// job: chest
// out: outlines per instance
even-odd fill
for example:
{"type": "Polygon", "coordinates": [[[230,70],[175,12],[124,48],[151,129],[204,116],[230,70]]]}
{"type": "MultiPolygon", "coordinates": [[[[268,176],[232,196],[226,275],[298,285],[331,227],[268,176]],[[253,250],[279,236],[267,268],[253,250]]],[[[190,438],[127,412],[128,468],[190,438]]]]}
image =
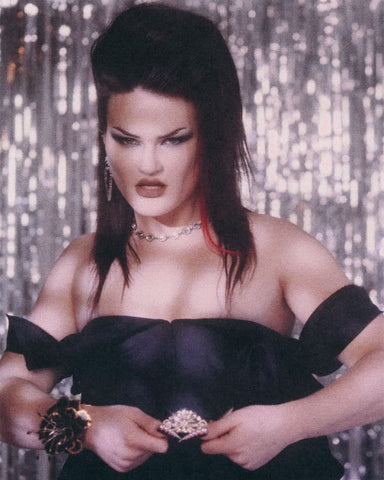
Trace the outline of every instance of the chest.
{"type": "Polygon", "coordinates": [[[121,312],[127,312],[131,315],[172,320],[176,318],[191,318],[215,315],[223,315],[225,311],[225,276],[223,272],[221,260],[219,256],[196,250],[189,251],[187,255],[183,252],[176,251],[168,252],[164,250],[158,250],[156,255],[140,255],[140,263],[131,262],[130,266],[131,280],[128,288],[124,286],[124,282],[119,266],[113,266],[105,284],[99,307],[101,313],[112,311],[121,312]]]}
{"type": "MultiPolygon", "coordinates": [[[[204,247],[185,250],[159,248],[156,253],[145,251],[140,253],[140,262],[130,261],[130,284],[126,288],[120,266],[114,264],[111,268],[105,283],[99,304],[93,316],[116,315],[122,314],[139,317],[170,320],[184,318],[233,318],[253,321],[267,326],[285,334],[289,333],[293,322],[292,315],[285,303],[279,283],[279,273],[259,254],[256,269],[250,269],[241,283],[236,286],[230,299],[226,293],[226,277],[221,256],[204,247]]],[[[78,308],[79,328],[83,327],[90,317],[86,312],[84,295],[80,295],[77,302],[78,308]]],[[[90,284],[90,279],[84,278],[82,284],[90,284]]]]}

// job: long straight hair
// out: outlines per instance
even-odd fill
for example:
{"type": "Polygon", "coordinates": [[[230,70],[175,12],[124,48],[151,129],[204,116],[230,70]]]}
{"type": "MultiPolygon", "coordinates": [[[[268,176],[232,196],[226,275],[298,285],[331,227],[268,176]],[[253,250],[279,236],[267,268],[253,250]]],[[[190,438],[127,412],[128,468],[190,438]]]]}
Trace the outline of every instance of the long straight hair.
{"type": "Polygon", "coordinates": [[[98,277],[98,283],[94,298],[94,306],[98,304],[106,277],[113,262],[119,262],[124,276],[125,284],[129,285],[131,260],[140,261],[131,243],[134,212],[113,183],[111,202],[107,202],[104,184],[105,164],[105,150],[103,136],[106,130],[107,106],[112,94],[131,92],[138,87],[163,95],[182,98],[193,103],[197,111],[199,131],[202,139],[203,151],[199,177],[199,183],[202,225],[207,243],[222,256],[226,277],[227,296],[231,294],[236,284],[241,281],[246,270],[257,259],[246,211],[241,203],[239,186],[244,174],[250,176],[251,169],[242,120],[242,106],[239,83],[235,66],[225,41],[213,23],[201,15],[157,3],[145,3],[127,9],[120,13],[93,44],[91,54],[92,66],[98,98],[99,144],[97,225],[93,255],[98,277]]]}

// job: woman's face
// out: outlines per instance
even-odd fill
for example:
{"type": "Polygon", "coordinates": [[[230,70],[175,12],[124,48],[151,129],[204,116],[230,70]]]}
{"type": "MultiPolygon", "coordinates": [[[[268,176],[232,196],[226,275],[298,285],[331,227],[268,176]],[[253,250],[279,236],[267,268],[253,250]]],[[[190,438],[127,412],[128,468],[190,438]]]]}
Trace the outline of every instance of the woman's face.
{"type": "Polygon", "coordinates": [[[107,116],[107,126],[104,139],[106,150],[114,180],[121,193],[136,213],[143,216],[156,217],[170,216],[175,222],[195,220],[198,213],[198,184],[200,148],[200,138],[196,111],[193,104],[181,98],[165,96],[136,87],[132,92],[112,95],[108,103],[107,116]]]}

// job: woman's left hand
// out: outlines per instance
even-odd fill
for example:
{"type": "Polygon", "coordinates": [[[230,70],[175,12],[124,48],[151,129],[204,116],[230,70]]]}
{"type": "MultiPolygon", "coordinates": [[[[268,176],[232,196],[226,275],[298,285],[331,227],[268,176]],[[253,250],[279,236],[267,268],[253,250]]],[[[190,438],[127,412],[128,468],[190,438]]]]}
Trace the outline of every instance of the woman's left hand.
{"type": "Polygon", "coordinates": [[[243,408],[235,411],[231,411],[219,420],[211,422],[208,427],[208,434],[203,437],[202,451],[207,454],[221,454],[226,456],[235,463],[248,470],[256,470],[273,458],[288,445],[294,441],[287,417],[287,412],[283,405],[256,405],[243,408]]]}

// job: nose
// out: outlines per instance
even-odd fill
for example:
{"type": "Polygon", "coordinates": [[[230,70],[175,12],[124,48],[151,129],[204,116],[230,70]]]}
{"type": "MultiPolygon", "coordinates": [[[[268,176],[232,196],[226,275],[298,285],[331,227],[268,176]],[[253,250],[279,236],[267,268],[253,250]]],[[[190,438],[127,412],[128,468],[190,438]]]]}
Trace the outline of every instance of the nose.
{"type": "Polygon", "coordinates": [[[162,169],[161,162],[155,145],[143,145],[140,153],[140,157],[137,159],[139,171],[144,174],[149,175],[155,175],[159,173],[162,169]]]}

